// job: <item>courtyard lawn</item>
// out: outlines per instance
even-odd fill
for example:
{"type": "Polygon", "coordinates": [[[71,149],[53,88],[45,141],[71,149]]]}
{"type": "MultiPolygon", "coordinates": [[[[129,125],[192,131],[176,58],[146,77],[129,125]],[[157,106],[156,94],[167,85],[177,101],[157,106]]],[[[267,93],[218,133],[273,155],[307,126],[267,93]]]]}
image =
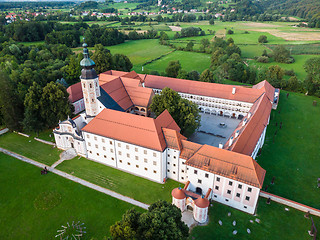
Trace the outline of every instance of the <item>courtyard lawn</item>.
{"type": "MultiPolygon", "coordinates": [[[[4,154],[0,153],[0,214],[1,218],[0,225],[0,239],[4,240],[8,239],[30,239],[37,240],[50,239],[54,240],[58,230],[63,228],[61,226],[74,221],[80,221],[85,224],[87,233],[85,239],[103,239],[103,237],[109,235],[109,227],[117,221],[121,219],[122,214],[134,206],[78,184],[51,173],[47,175],[40,175],[40,169],[36,167],[13,158],[4,154]],[[54,196],[53,201],[45,200],[45,196],[54,196]]],[[[136,207],[134,207],[140,211],[143,210],[136,207]]]]}
{"type": "Polygon", "coordinates": [[[211,55],[209,54],[192,52],[180,51],[176,51],[167,55],[162,58],[144,66],[144,70],[147,71],[155,70],[159,72],[165,71],[165,70],[168,65],[170,61],[179,60],[181,64],[183,70],[190,71],[195,70],[201,73],[201,72],[210,67],[210,61],[211,55]]]}
{"type": "Polygon", "coordinates": [[[61,151],[53,147],[53,146],[42,143],[35,140],[31,137],[27,138],[16,133],[9,132],[0,136],[0,147],[1,147],[19,154],[32,159],[39,162],[49,165],[51,165],[59,159],[59,155],[61,151]]]}
{"type": "Polygon", "coordinates": [[[169,47],[158,44],[159,40],[157,39],[149,39],[147,40],[141,40],[129,41],[125,42],[125,43],[107,47],[111,52],[113,54],[119,53],[128,56],[134,66],[133,69],[134,70],[138,72],[141,72],[141,68],[144,63],[151,60],[161,56],[162,55],[168,53],[173,50],[169,48],[169,47]]]}
{"type": "Polygon", "coordinates": [[[262,154],[256,159],[261,166],[266,170],[266,175],[264,183],[264,187],[268,185],[268,192],[311,206],[320,209],[320,190],[317,186],[317,180],[320,176],[319,171],[320,167],[319,154],[319,144],[320,134],[318,117],[320,114],[319,98],[304,95],[290,92],[289,98],[286,98],[286,92],[282,91],[280,98],[280,103],[277,110],[271,112],[271,117],[266,136],[266,140],[262,149],[262,154]],[[275,177],[275,181],[274,185],[269,185],[273,177],[275,177]],[[313,100],[318,102],[317,106],[313,106],[313,100]],[[282,128],[279,127],[282,122],[282,128]]]}
{"type": "MultiPolygon", "coordinates": [[[[255,216],[242,212],[221,204],[214,202],[209,211],[210,221],[207,226],[199,226],[194,228],[191,233],[190,239],[208,239],[223,240],[227,239],[248,240],[281,240],[288,239],[293,240],[312,239],[307,232],[311,227],[311,220],[304,218],[304,213],[295,209],[287,207],[289,211],[285,210],[286,206],[273,202],[270,205],[266,204],[266,199],[260,198],[258,205],[257,216],[255,216]],[[237,230],[237,234],[233,235],[233,230],[237,230]],[[246,229],[250,229],[251,233],[249,235],[246,229]],[[222,226],[219,225],[219,220],[222,220],[222,226]],[[256,223],[255,219],[259,219],[260,223],[256,223]],[[233,221],[236,221],[236,226],[233,226],[233,221]],[[229,211],[231,214],[230,218],[228,215],[229,211]],[[253,223],[249,222],[253,219],[253,223]]],[[[320,221],[318,217],[312,216],[316,226],[319,230],[320,225],[320,221]]]]}
{"type": "Polygon", "coordinates": [[[183,187],[184,185],[175,181],[170,179],[164,184],[156,183],[152,181],[115,169],[111,167],[82,158],[77,157],[72,160],[65,161],[57,167],[60,170],[81,178],[90,182],[127,196],[142,202],[149,204],[161,199],[170,202],[172,201],[171,194],[172,189],[179,186],[183,187]]]}

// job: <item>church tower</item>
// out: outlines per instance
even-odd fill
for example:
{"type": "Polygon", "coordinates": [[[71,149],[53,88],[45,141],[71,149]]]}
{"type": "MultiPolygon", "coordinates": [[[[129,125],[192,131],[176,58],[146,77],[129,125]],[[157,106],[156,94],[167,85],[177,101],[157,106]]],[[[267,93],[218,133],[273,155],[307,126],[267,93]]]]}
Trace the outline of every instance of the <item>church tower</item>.
{"type": "Polygon", "coordinates": [[[98,113],[98,101],[97,99],[100,95],[99,79],[95,70],[94,69],[95,64],[94,61],[89,58],[89,55],[86,42],[83,45],[83,54],[84,58],[81,60],[80,64],[82,68],[81,74],[80,78],[82,87],[83,94],[85,106],[86,114],[89,119],[95,117],[98,113]]]}

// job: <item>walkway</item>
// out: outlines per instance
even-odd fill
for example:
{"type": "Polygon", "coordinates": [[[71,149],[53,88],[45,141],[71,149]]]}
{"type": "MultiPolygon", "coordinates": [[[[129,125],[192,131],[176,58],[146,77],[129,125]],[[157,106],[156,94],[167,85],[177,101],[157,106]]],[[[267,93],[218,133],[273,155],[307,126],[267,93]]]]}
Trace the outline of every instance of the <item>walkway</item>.
{"type": "Polygon", "coordinates": [[[70,149],[63,151],[60,155],[60,159],[57,161],[52,165],[51,164],[51,168],[55,168],[57,166],[65,160],[70,160],[76,157],[77,156],[78,156],[74,148],[70,148],[70,149]]]}
{"type": "Polygon", "coordinates": [[[297,202],[281,197],[273,194],[262,191],[260,191],[260,196],[265,198],[269,198],[274,201],[279,203],[296,209],[305,212],[310,212],[310,214],[320,217],[320,210],[313,208],[297,202]]]}
{"type": "Polygon", "coordinates": [[[129,203],[144,209],[148,209],[149,205],[146,204],[133,199],[110,190],[99,186],[89,182],[77,177],[73,176],[62,171],[58,170],[46,165],[20,155],[2,148],[0,148],[0,152],[2,152],[15,158],[25,162],[36,166],[40,168],[45,168],[45,167],[51,172],[70,180],[78,183],[82,185],[90,188],[108,195],[118,199],[129,203]]]}

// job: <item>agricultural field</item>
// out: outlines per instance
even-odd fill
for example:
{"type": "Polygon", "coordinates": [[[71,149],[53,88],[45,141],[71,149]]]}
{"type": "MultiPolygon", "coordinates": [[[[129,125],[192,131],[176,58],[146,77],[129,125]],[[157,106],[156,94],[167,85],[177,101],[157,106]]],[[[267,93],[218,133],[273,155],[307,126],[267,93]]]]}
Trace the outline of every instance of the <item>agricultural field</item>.
{"type": "MultiPolygon", "coordinates": [[[[304,217],[304,213],[277,203],[271,201],[270,205],[266,204],[266,199],[260,197],[256,215],[252,215],[236,210],[224,205],[214,202],[212,207],[209,210],[209,224],[206,226],[198,226],[192,229],[190,239],[208,239],[223,240],[227,239],[246,240],[267,240],[271,239],[276,240],[281,240],[288,239],[292,240],[311,239],[308,233],[311,227],[311,220],[304,217]],[[233,230],[237,230],[237,234],[233,235],[233,230]],[[236,226],[233,226],[233,221],[236,221],[236,226]],[[219,219],[222,223],[222,225],[219,224],[219,219]],[[227,216],[229,212],[232,216],[227,216]],[[250,233],[246,232],[249,228],[250,233]],[[256,219],[260,220],[259,224],[256,219]],[[285,210],[286,207],[288,211],[285,210]]],[[[312,216],[316,226],[319,226],[320,220],[318,217],[312,216]]]]}
{"type": "Polygon", "coordinates": [[[190,71],[195,70],[201,73],[201,72],[210,67],[210,55],[208,54],[191,52],[179,51],[175,51],[157,60],[144,66],[144,71],[149,71],[153,70],[158,71],[164,71],[168,65],[170,61],[179,60],[181,64],[183,70],[190,71]]]}
{"type": "Polygon", "coordinates": [[[143,64],[156,58],[168,53],[172,51],[172,49],[166,46],[163,46],[158,43],[158,39],[153,39],[149,40],[144,40],[128,41],[122,44],[107,47],[111,52],[113,54],[118,53],[127,55],[133,64],[134,65],[133,70],[140,72],[143,64]]]}
{"type": "MultiPolygon", "coordinates": [[[[44,175],[40,175],[40,169],[11,157],[0,153],[0,214],[1,218],[0,225],[0,239],[56,239],[57,230],[62,229],[61,225],[67,225],[67,222],[78,221],[83,222],[87,233],[84,239],[102,239],[109,236],[109,227],[119,220],[124,212],[134,206],[127,203],[116,199],[51,173],[44,175]]],[[[138,211],[143,211],[142,209],[135,207],[138,211]]]]}

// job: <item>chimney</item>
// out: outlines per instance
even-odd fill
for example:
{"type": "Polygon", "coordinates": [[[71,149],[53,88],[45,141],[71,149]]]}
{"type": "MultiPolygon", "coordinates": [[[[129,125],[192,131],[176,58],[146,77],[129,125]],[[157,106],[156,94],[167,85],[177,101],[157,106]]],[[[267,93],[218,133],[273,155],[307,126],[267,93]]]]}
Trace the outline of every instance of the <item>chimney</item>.
{"type": "Polygon", "coordinates": [[[229,147],[232,145],[233,141],[233,137],[231,137],[229,141],[229,147]]]}
{"type": "Polygon", "coordinates": [[[219,146],[219,148],[222,149],[223,147],[223,145],[220,141],[219,146]]]}
{"type": "Polygon", "coordinates": [[[232,92],[233,96],[234,95],[236,91],[236,87],[233,87],[232,92]]]}

